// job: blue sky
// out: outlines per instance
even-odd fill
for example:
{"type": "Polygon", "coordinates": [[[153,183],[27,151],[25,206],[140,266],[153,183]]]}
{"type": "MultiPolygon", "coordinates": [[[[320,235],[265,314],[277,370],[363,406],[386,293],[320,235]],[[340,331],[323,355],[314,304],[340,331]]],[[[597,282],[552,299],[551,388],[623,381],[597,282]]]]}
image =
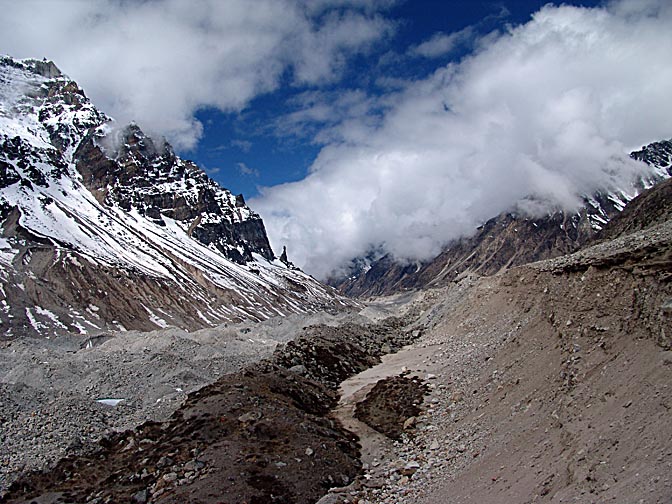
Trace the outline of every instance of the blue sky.
{"type": "MultiPolygon", "coordinates": [[[[196,112],[195,116],[203,125],[203,135],[195,148],[181,151],[183,156],[194,160],[221,184],[236,193],[243,193],[247,199],[258,196],[258,187],[271,186],[304,178],[323,144],[315,136],[322,124],[312,124],[309,131],[297,131],[282,124],[284,117],[300,109],[295,99],[308,91],[326,91],[334,93],[344,90],[359,90],[371,95],[383,95],[388,89],[375,81],[382,78],[421,79],[453,60],[458,60],[471,52],[473,40],[494,30],[505,30],[506,26],[528,22],[532,14],[548,2],[541,0],[511,0],[505,1],[409,0],[383,11],[385,16],[394,23],[394,31],[379,41],[364,54],[353,57],[338,80],[325,85],[293,86],[289,77],[278,90],[256,97],[241,111],[227,113],[211,107],[196,112]],[[435,35],[455,33],[470,27],[475,30],[470,36],[448,53],[430,58],[408,56],[409,49],[429,40],[435,35]]],[[[598,6],[601,1],[565,1],[567,5],[598,6]]]]}
{"type": "Polygon", "coordinates": [[[222,185],[245,196],[250,206],[262,216],[275,251],[286,245],[292,261],[320,279],[347,273],[353,258],[388,253],[401,262],[425,261],[439,253],[451,240],[474,232],[478,225],[504,211],[515,211],[533,218],[558,210],[575,211],[586,195],[598,190],[632,189],[632,182],[647,169],[629,158],[629,151],[672,135],[672,29],[672,2],[666,0],[567,1],[561,5],[528,0],[481,1],[373,0],[39,0],[0,0],[0,49],[11,56],[49,58],[80,84],[95,104],[123,125],[134,119],[148,134],[166,137],[183,156],[194,160],[222,185]]]}

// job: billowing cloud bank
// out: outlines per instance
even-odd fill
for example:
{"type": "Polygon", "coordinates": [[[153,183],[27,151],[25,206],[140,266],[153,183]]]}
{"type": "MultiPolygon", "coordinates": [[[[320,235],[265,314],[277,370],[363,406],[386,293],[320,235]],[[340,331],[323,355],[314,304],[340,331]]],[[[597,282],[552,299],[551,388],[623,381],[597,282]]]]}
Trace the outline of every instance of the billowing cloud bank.
{"type": "Polygon", "coordinates": [[[427,79],[409,84],[401,92],[384,97],[386,112],[375,121],[371,117],[349,118],[330,132],[331,143],[323,148],[308,177],[299,182],[268,188],[253,204],[264,216],[274,246],[288,245],[291,259],[318,277],[326,277],[352,259],[378,247],[402,259],[426,259],[435,255],[448,240],[472,231],[476,225],[532,195],[536,196],[535,213],[555,207],[570,209],[578,203],[578,196],[604,186],[627,184],[639,167],[627,158],[626,152],[647,142],[672,136],[672,5],[667,0],[649,1],[616,2],[603,9],[547,6],[535,14],[532,20],[503,34],[484,38],[474,53],[460,63],[441,68],[427,79]]]}
{"type": "MultiPolygon", "coordinates": [[[[268,189],[251,204],[263,214],[275,250],[287,244],[291,259],[309,272],[323,278],[371,250],[390,252],[400,259],[428,259],[452,238],[471,232],[479,223],[519,203],[537,214],[556,207],[573,208],[580,194],[605,186],[627,184],[638,167],[626,157],[628,151],[650,141],[672,136],[672,4],[667,0],[617,0],[600,9],[546,6],[528,24],[478,39],[478,25],[452,33],[441,33],[407,49],[405,57],[432,61],[459,48],[476,47],[472,54],[457,64],[438,68],[430,77],[410,82],[399,80],[390,64],[409,62],[398,55],[372,73],[386,93],[379,95],[320,84],[337,82],[354,54],[368,51],[394,32],[394,23],[384,16],[395,0],[0,0],[0,52],[19,57],[48,57],[78,81],[100,108],[123,123],[135,118],[145,130],[165,135],[180,150],[197,144],[203,127],[193,116],[203,106],[229,111],[241,110],[257,95],[288,86],[307,91],[294,98],[298,110],[278,119],[275,129],[279,134],[309,136],[324,146],[306,179],[268,189]]],[[[238,164],[238,170],[251,176],[267,167],[238,164]]]]}
{"type": "Polygon", "coordinates": [[[199,108],[214,107],[226,111],[238,111],[257,95],[274,90],[283,84],[317,84],[337,78],[348,57],[366,49],[391,31],[392,24],[375,13],[377,7],[384,8],[390,0],[150,0],[0,0],[0,52],[17,57],[45,57],[54,61],[83,87],[98,107],[123,123],[137,119],[143,129],[164,135],[179,149],[193,148],[202,134],[202,126],[193,116],[199,108]]]}

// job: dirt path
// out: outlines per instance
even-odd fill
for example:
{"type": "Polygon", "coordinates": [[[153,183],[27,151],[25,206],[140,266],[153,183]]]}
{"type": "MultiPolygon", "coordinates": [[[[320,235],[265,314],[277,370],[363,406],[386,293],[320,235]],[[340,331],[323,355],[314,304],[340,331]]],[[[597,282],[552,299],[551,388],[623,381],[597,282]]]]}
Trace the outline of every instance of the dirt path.
{"type": "Polygon", "coordinates": [[[355,405],[363,401],[376,384],[382,380],[403,374],[425,379],[429,368],[429,360],[435,351],[434,347],[417,348],[411,345],[398,352],[384,356],[382,363],[344,381],[339,388],[340,398],[338,405],[333,412],[333,416],[339,420],[345,427],[359,437],[362,448],[362,461],[365,468],[374,468],[381,466],[381,461],[385,462],[393,443],[390,439],[367,425],[355,417],[355,405]]]}

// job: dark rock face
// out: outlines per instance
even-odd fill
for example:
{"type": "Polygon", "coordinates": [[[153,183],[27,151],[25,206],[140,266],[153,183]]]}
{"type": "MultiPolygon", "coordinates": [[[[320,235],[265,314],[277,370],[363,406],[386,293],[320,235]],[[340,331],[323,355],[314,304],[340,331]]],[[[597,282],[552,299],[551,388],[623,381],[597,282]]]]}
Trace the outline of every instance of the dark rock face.
{"type": "Polygon", "coordinates": [[[47,176],[58,178],[65,173],[67,166],[57,150],[42,151],[24,142],[18,137],[0,139],[0,151],[2,155],[0,162],[0,188],[8,187],[15,183],[20,181],[23,186],[31,188],[33,184],[42,187],[48,187],[47,176]],[[50,165],[47,173],[36,168],[37,163],[46,162],[50,165]],[[23,175],[19,174],[19,169],[23,175]]]}
{"type": "Polygon", "coordinates": [[[29,62],[33,67],[35,72],[45,77],[49,78],[58,77],[62,76],[62,73],[52,61],[42,60],[43,61],[33,60],[29,62]]]}
{"type": "Polygon", "coordinates": [[[655,142],[643,147],[641,150],[633,152],[631,155],[632,158],[646,163],[654,167],[659,167],[666,170],[671,177],[672,175],[672,140],[664,140],[659,142],[655,142]]]}
{"type": "Polygon", "coordinates": [[[624,211],[612,219],[607,227],[598,235],[598,239],[611,239],[656,225],[672,219],[672,179],[669,179],[644,192],[628,204],[624,211]]]}
{"type": "Polygon", "coordinates": [[[176,220],[183,224],[193,238],[206,245],[211,245],[231,260],[243,264],[253,260],[252,254],[256,253],[269,260],[275,259],[261,218],[247,207],[241,195],[234,196],[211,179],[193,163],[178,158],[168,143],[158,146],[135,125],[130,125],[119,132],[118,138],[110,140],[120,145],[115,148],[104,148],[109,141],[99,130],[90,132],[75,152],[75,161],[86,186],[105,204],[118,206],[126,211],[137,210],[139,214],[161,224],[164,217],[176,220]]]}
{"type": "MultiPolygon", "coordinates": [[[[369,269],[345,279],[333,280],[329,282],[342,292],[353,297],[390,294],[405,290],[444,285],[466,274],[492,275],[507,268],[571,253],[596,239],[607,224],[622,212],[632,197],[622,192],[599,192],[590,197],[584,197],[584,205],[578,212],[571,214],[560,211],[538,218],[529,217],[520,212],[505,212],[485,223],[472,236],[453,241],[433,260],[420,264],[403,264],[388,255],[372,263],[369,269]]],[[[650,180],[643,181],[640,190],[666,177],[672,176],[672,141],[663,141],[651,144],[631,154],[632,158],[649,164],[655,171],[650,180]]],[[[648,218],[640,211],[643,221],[648,218]]]]}

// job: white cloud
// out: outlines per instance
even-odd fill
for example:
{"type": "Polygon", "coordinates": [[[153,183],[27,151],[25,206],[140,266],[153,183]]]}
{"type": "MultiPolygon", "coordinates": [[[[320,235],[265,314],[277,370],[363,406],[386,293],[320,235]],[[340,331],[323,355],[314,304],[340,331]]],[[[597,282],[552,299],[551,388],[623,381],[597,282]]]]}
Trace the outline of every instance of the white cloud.
{"type": "Polygon", "coordinates": [[[245,140],[239,139],[235,139],[231,141],[231,145],[236,148],[237,148],[243,152],[249,152],[253,146],[252,142],[245,140]]]}
{"type": "Polygon", "coordinates": [[[385,8],[389,2],[369,0],[327,0],[320,2],[320,10],[310,11],[303,0],[202,0],[191,2],[180,0],[131,1],[126,0],[47,0],[0,0],[0,48],[14,57],[48,57],[81,85],[100,108],[123,123],[135,119],[144,129],[165,135],[180,149],[194,147],[202,133],[202,125],[193,118],[198,108],[215,107],[225,111],[239,111],[255,96],[276,89],[288,73],[298,83],[314,84],[337,79],[349,55],[365,50],[392,30],[392,24],[376,14],[376,8],[385,8]]]}
{"type": "Polygon", "coordinates": [[[250,203],[263,215],[275,248],[286,244],[294,261],[316,276],[325,277],[355,257],[381,246],[401,259],[427,259],[439,252],[446,241],[472,231],[476,225],[532,195],[542,203],[537,211],[560,207],[570,209],[576,206],[579,195],[607,186],[628,184],[635,172],[643,168],[627,158],[626,152],[650,141],[672,136],[672,51],[672,4],[666,1],[621,1],[600,9],[545,6],[526,24],[481,41],[475,53],[460,63],[441,68],[428,78],[411,84],[398,93],[386,96],[388,109],[381,121],[348,117],[339,125],[330,127],[330,143],[322,149],[306,180],[265,189],[261,197],[250,203]]]}
{"type": "Polygon", "coordinates": [[[451,33],[439,32],[434,33],[429,39],[419,44],[411,46],[407,51],[407,55],[413,57],[421,57],[432,59],[446,56],[459,50],[468,50],[473,46],[478,44],[481,39],[487,42],[489,27],[493,22],[499,22],[511,15],[510,12],[504,5],[499,5],[498,12],[490,14],[471,26],[467,26],[457,31],[451,33]]]}
{"type": "Polygon", "coordinates": [[[255,168],[250,167],[243,162],[238,162],[236,165],[238,170],[241,175],[254,177],[257,178],[259,177],[259,171],[255,168]]]}
{"type": "Polygon", "coordinates": [[[331,141],[341,139],[349,124],[359,125],[365,118],[370,122],[375,119],[373,112],[381,103],[380,99],[369,96],[364,91],[353,89],[340,89],[335,91],[308,91],[297,95],[286,103],[295,110],[276,119],[273,125],[274,134],[281,137],[293,136],[304,139],[309,139],[318,144],[327,144],[331,141]]]}
{"type": "Polygon", "coordinates": [[[471,27],[467,27],[459,31],[447,34],[442,32],[435,33],[430,39],[420,44],[409,49],[409,54],[417,56],[421,56],[427,58],[436,58],[451,53],[458,47],[474,37],[474,29],[471,27]]]}
{"type": "Polygon", "coordinates": [[[296,36],[297,41],[293,50],[298,59],[294,64],[295,79],[300,83],[311,83],[327,81],[333,79],[346,64],[345,55],[358,49],[369,45],[392,31],[392,25],[386,20],[380,16],[366,17],[358,13],[349,11],[345,13],[335,11],[325,17],[317,30],[305,30],[296,36]]]}

